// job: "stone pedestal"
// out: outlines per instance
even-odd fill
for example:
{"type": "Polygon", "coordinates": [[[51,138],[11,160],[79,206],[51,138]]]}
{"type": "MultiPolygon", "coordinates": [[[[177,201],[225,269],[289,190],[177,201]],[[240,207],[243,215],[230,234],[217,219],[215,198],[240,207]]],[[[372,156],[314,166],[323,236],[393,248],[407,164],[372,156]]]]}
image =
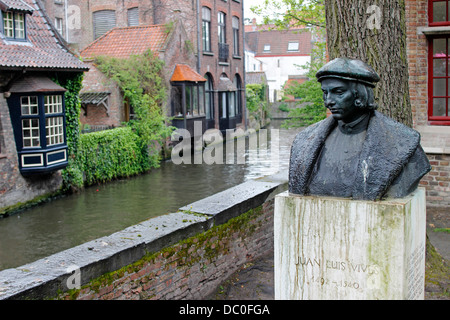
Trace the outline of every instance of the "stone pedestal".
{"type": "Polygon", "coordinates": [[[274,233],[275,275],[275,299],[327,299],[331,300],[346,299],[424,299],[426,224],[426,212],[425,189],[419,188],[406,198],[375,202],[371,201],[359,201],[328,197],[299,196],[285,192],[276,196],[275,201],[274,233]]]}

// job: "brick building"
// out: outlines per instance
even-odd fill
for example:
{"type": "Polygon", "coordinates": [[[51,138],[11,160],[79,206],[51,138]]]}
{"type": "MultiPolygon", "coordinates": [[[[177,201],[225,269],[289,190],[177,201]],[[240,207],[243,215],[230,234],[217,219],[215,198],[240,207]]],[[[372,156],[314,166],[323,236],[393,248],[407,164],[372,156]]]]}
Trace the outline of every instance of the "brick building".
{"type": "Polygon", "coordinates": [[[439,206],[450,206],[450,88],[450,72],[447,66],[450,56],[449,48],[450,36],[450,18],[448,13],[450,9],[450,1],[422,0],[406,0],[407,48],[409,68],[409,83],[414,125],[415,129],[421,133],[422,139],[422,145],[429,158],[433,170],[422,179],[421,185],[426,187],[428,204],[439,206]]]}
{"type": "MultiPolygon", "coordinates": [[[[83,88],[80,95],[82,106],[81,122],[83,126],[88,125],[92,129],[100,129],[104,127],[115,127],[120,126],[122,122],[130,120],[133,116],[132,106],[123,101],[123,96],[117,84],[106,77],[96,66],[93,58],[100,56],[105,56],[117,58],[127,58],[133,55],[143,54],[149,49],[165,63],[163,74],[166,80],[165,87],[170,88],[169,80],[174,70],[174,66],[181,61],[195,69],[196,59],[192,54],[186,32],[180,20],[170,25],[146,25],[131,27],[115,27],[93,42],[80,53],[84,61],[91,66],[83,81],[83,88]]],[[[166,104],[165,108],[170,109],[170,104],[166,104]]]]}
{"type": "Polygon", "coordinates": [[[73,75],[89,69],[79,59],[69,52],[47,19],[39,2],[28,0],[1,0],[0,5],[0,17],[2,21],[0,28],[0,209],[21,202],[25,202],[44,194],[54,192],[60,188],[62,180],[58,171],[66,166],[68,161],[64,94],[66,90],[52,80],[70,79],[73,75]]]}
{"type": "MultiPolygon", "coordinates": [[[[42,0],[45,4],[47,13],[62,32],[62,35],[75,51],[82,52],[87,46],[113,28],[152,25],[164,25],[181,20],[193,51],[188,61],[181,59],[166,67],[175,71],[175,64],[185,64],[193,67],[194,71],[206,79],[205,83],[197,89],[201,94],[197,100],[198,116],[191,112],[182,115],[179,105],[180,96],[179,87],[171,83],[170,96],[172,100],[168,102],[168,114],[174,117],[175,125],[181,127],[191,127],[193,121],[201,120],[204,124],[203,131],[209,128],[226,129],[245,126],[244,76],[243,11],[242,0],[141,0],[91,0],[87,1],[75,0],[42,0]],[[191,66],[191,59],[195,59],[195,64],[191,66]]],[[[190,90],[191,81],[187,81],[186,90],[190,90]]]]}

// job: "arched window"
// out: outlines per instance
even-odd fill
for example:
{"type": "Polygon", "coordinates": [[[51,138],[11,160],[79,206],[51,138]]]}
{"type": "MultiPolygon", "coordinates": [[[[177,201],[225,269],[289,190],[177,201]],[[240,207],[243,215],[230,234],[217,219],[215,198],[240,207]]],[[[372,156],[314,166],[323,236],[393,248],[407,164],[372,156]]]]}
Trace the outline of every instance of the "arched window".
{"type": "Polygon", "coordinates": [[[208,72],[205,76],[206,81],[205,88],[205,103],[206,119],[214,119],[214,96],[213,81],[212,77],[208,72]]]}
{"type": "Polygon", "coordinates": [[[202,7],[202,30],[203,50],[205,52],[211,52],[211,10],[207,7],[202,7]]]}
{"type": "Polygon", "coordinates": [[[240,55],[239,48],[239,18],[233,15],[232,20],[233,39],[233,54],[234,56],[238,56],[240,55]]]}

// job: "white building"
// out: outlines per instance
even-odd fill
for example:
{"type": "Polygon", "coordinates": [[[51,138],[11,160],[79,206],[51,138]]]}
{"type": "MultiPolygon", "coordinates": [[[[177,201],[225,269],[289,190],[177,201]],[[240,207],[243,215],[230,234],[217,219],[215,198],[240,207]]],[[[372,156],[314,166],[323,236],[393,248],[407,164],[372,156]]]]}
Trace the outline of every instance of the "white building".
{"type": "Polygon", "coordinates": [[[284,85],[290,76],[306,75],[306,69],[301,68],[311,60],[311,34],[308,30],[302,29],[298,29],[286,31],[274,30],[262,30],[262,28],[267,29],[266,27],[257,28],[253,25],[246,29],[246,39],[248,51],[246,70],[247,72],[258,71],[265,71],[269,87],[269,97],[271,102],[277,101],[281,99],[284,85]],[[252,70],[258,61],[262,70],[252,70]]]}

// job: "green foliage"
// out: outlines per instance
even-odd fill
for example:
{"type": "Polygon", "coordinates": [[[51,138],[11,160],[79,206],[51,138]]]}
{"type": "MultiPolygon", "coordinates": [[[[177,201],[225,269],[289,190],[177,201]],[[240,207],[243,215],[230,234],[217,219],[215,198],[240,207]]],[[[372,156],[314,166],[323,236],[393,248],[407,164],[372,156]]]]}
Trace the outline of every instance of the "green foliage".
{"type": "Polygon", "coordinates": [[[67,136],[68,154],[68,166],[61,172],[63,180],[63,192],[73,188],[80,188],[83,184],[83,175],[80,169],[77,161],[78,157],[79,142],[80,136],[80,124],[79,120],[81,103],[79,97],[79,93],[82,87],[83,73],[72,73],[65,76],[58,75],[60,76],[52,79],[57,83],[66,89],[65,96],[66,135],[67,136]]]}
{"type": "Polygon", "coordinates": [[[85,176],[85,184],[90,185],[97,183],[104,182],[120,177],[125,177],[134,175],[148,170],[158,165],[158,158],[155,154],[150,160],[148,152],[143,152],[139,142],[139,138],[131,127],[122,127],[114,129],[96,132],[81,135],[80,143],[79,162],[81,165],[81,169],[85,176]]]}
{"type": "Polygon", "coordinates": [[[76,163],[70,170],[73,186],[78,187],[85,184],[90,185],[111,180],[115,178],[129,176],[144,172],[159,165],[160,156],[157,147],[164,143],[166,138],[170,136],[174,127],[166,126],[167,120],[161,107],[166,98],[166,94],[162,72],[164,63],[152,54],[150,50],[144,54],[133,56],[127,59],[120,59],[108,57],[97,57],[96,62],[97,66],[105,75],[118,84],[124,97],[124,103],[130,104],[134,112],[135,118],[129,121],[125,127],[85,134],[81,136],[79,150],[76,163]]]}
{"type": "Polygon", "coordinates": [[[142,55],[133,56],[128,59],[120,59],[105,57],[99,57],[96,61],[98,68],[108,77],[117,83],[121,89],[124,97],[124,101],[132,106],[135,116],[127,125],[127,127],[80,135],[80,126],[79,122],[80,110],[79,92],[82,86],[82,74],[60,81],[62,86],[68,90],[65,95],[66,103],[67,137],[69,148],[69,165],[62,173],[64,184],[64,190],[78,189],[86,185],[108,181],[115,178],[133,175],[144,172],[159,165],[159,153],[157,149],[158,145],[163,144],[165,140],[170,134],[173,128],[166,125],[167,120],[161,107],[166,97],[166,93],[162,71],[164,63],[149,51],[142,55]]]}
{"type": "Polygon", "coordinates": [[[289,112],[290,110],[287,104],[283,103],[279,105],[279,110],[283,112],[289,112]]]}
{"type": "Polygon", "coordinates": [[[98,57],[96,60],[97,67],[108,77],[116,82],[122,91],[125,103],[129,103],[133,108],[136,118],[132,120],[128,123],[140,138],[141,147],[145,149],[155,141],[162,143],[164,139],[170,136],[173,128],[166,125],[167,120],[161,107],[166,98],[166,92],[162,73],[164,65],[164,62],[156,57],[150,50],[142,55],[134,55],[127,59],[121,59],[109,57],[98,57]]]}
{"type": "Polygon", "coordinates": [[[326,116],[326,109],[323,102],[323,95],[320,84],[315,77],[301,84],[296,83],[286,88],[284,93],[287,95],[292,95],[296,97],[300,97],[300,106],[294,109],[291,109],[288,115],[289,118],[281,125],[285,128],[298,127],[306,126],[317,122],[324,119],[326,116]]]}
{"type": "Polygon", "coordinates": [[[263,4],[259,6],[252,6],[251,10],[256,14],[263,17],[264,21],[264,24],[272,24],[279,29],[287,29],[293,26],[326,28],[325,27],[324,0],[281,0],[277,1],[269,0],[264,0],[263,4]]]}
{"type": "Polygon", "coordinates": [[[66,125],[66,129],[68,149],[68,154],[73,157],[77,152],[78,145],[79,141],[80,125],[79,121],[80,115],[80,111],[81,103],[79,97],[79,93],[82,87],[82,83],[84,74],[82,73],[77,73],[72,75],[65,78],[54,78],[53,81],[54,81],[66,89],[65,96],[65,107],[66,125]]]}
{"type": "Polygon", "coordinates": [[[267,89],[267,85],[261,84],[247,84],[246,87],[246,96],[247,108],[249,112],[255,119],[259,120],[261,113],[265,113],[267,117],[268,111],[268,104],[266,94],[267,89]]]}

